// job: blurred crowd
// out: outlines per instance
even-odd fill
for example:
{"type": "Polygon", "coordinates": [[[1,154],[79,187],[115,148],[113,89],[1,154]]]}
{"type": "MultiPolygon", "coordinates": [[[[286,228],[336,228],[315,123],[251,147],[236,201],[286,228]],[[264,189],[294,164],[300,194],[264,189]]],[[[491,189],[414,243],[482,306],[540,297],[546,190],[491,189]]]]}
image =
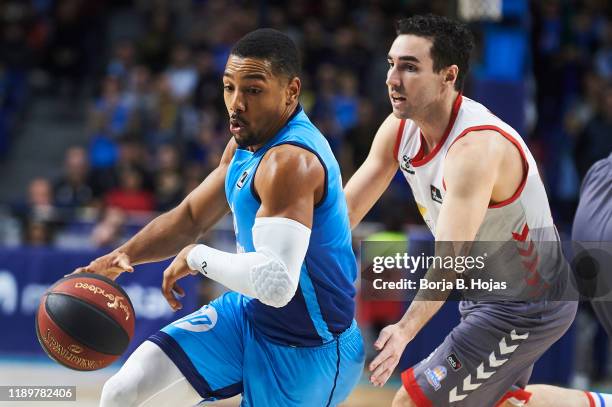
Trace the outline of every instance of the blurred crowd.
{"type": "MultiPolygon", "coordinates": [[[[67,147],[63,166],[58,175],[43,174],[29,183],[27,197],[10,202],[14,241],[38,244],[113,246],[127,235],[125,224],[142,224],[155,213],[173,208],[216,166],[229,135],[220,79],[231,45],[247,32],[261,26],[271,26],[292,35],[302,52],[303,66],[301,104],[332,145],[346,180],[365,158],[377,127],[391,110],[385,90],[386,52],[394,37],[394,21],[400,17],[426,12],[456,16],[456,3],[445,1],[345,0],[295,1],[146,0],[5,0],[0,2],[1,33],[0,46],[0,156],[10,154],[10,147],[19,131],[20,118],[32,99],[28,86],[47,77],[47,91],[65,101],[85,101],[89,106],[81,145],[67,147]],[[87,240],[66,238],[65,230],[86,231],[87,240]],[[88,227],[77,226],[84,219],[88,227]]],[[[533,108],[534,124],[525,136],[541,165],[554,207],[560,207],[561,222],[570,222],[581,178],[593,161],[608,155],[612,148],[612,25],[606,0],[546,0],[529,3],[528,22],[531,32],[528,79],[532,74],[535,93],[525,106],[533,108]]],[[[419,223],[405,182],[399,178],[382,204],[373,211],[370,219],[385,222],[385,213],[403,213],[393,224],[419,223]]],[[[480,23],[470,23],[478,38],[480,23]]],[[[471,77],[465,92],[469,97],[471,77]]],[[[479,64],[476,50],[474,64],[479,64]]]]}

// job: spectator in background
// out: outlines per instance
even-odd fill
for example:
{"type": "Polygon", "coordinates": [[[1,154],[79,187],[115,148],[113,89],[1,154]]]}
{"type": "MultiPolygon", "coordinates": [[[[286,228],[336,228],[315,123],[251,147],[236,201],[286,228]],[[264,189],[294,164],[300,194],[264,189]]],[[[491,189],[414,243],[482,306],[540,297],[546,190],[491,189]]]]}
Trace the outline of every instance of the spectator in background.
{"type": "Polygon", "coordinates": [[[354,127],[358,119],[358,100],[357,77],[350,71],[340,72],[339,83],[339,88],[334,97],[333,102],[335,113],[335,117],[342,133],[345,134],[354,127]]]}
{"type": "Polygon", "coordinates": [[[155,122],[152,137],[147,141],[152,145],[157,145],[168,142],[172,142],[176,133],[180,107],[176,99],[173,97],[170,79],[167,74],[162,74],[157,78],[156,85],[156,97],[154,111],[155,122]]]}
{"type": "Polygon", "coordinates": [[[149,25],[145,31],[145,35],[138,41],[139,47],[139,55],[142,63],[151,68],[152,72],[158,73],[164,70],[167,65],[171,47],[174,42],[174,37],[171,22],[172,17],[167,10],[159,9],[155,9],[150,16],[145,16],[147,22],[149,20],[149,25]]]}
{"type": "Polygon", "coordinates": [[[105,210],[102,218],[98,224],[93,229],[91,237],[91,241],[94,246],[98,248],[104,247],[113,248],[123,243],[122,232],[123,234],[123,228],[126,218],[125,214],[121,209],[114,207],[110,207],[105,210]]]}
{"type": "Polygon", "coordinates": [[[77,0],[60,0],[57,4],[51,33],[46,65],[50,67],[51,72],[59,82],[58,88],[63,95],[74,97],[80,89],[81,81],[85,72],[85,58],[84,41],[86,37],[87,28],[82,14],[84,3],[77,0]]]}
{"type": "Polygon", "coordinates": [[[223,111],[223,100],[222,89],[219,85],[219,74],[215,70],[213,54],[207,50],[201,50],[196,56],[197,82],[194,91],[193,103],[196,108],[203,109],[206,107],[219,107],[218,111],[223,111]]]}
{"type": "Polygon", "coordinates": [[[126,167],[120,170],[119,175],[119,186],[109,191],[105,197],[105,202],[107,206],[121,209],[127,212],[150,212],[154,210],[155,206],[154,198],[153,194],[144,188],[143,183],[143,175],[135,168],[126,167]]]}
{"type": "Polygon", "coordinates": [[[54,205],[53,198],[52,186],[49,180],[45,178],[40,177],[32,180],[29,185],[26,201],[18,205],[14,208],[14,212],[22,222],[24,232],[23,235],[24,243],[34,245],[45,245],[53,242],[53,231],[59,220],[59,213],[54,205]]]}
{"type": "Polygon", "coordinates": [[[38,219],[45,221],[53,221],[57,219],[58,215],[54,204],[53,197],[52,186],[49,180],[45,178],[40,177],[32,180],[29,185],[27,201],[25,207],[25,211],[21,213],[26,217],[38,219]]]}
{"type": "Polygon", "coordinates": [[[167,144],[159,147],[157,151],[156,161],[157,165],[155,173],[155,194],[156,210],[163,212],[170,210],[180,203],[183,197],[183,183],[182,183],[180,155],[178,149],[172,145],[167,144]]]}
{"type": "Polygon", "coordinates": [[[151,137],[151,132],[154,130],[155,116],[156,96],[154,86],[154,78],[151,74],[150,69],[144,65],[137,65],[131,69],[127,88],[125,94],[125,99],[131,113],[130,127],[132,131],[142,134],[145,140],[151,137]]]}
{"type": "Polygon", "coordinates": [[[608,80],[612,80],[612,26],[609,22],[606,28],[603,41],[603,45],[600,50],[596,53],[595,58],[595,64],[598,74],[608,80]]]}
{"type": "Polygon", "coordinates": [[[168,79],[170,88],[170,92],[172,96],[177,102],[182,103],[186,102],[192,95],[197,84],[198,78],[198,73],[191,60],[191,50],[183,44],[177,44],[172,51],[172,60],[170,65],[166,72],[168,79]]]}
{"type": "Polygon", "coordinates": [[[90,115],[90,128],[92,133],[104,136],[108,138],[115,139],[119,138],[128,131],[130,122],[130,107],[122,91],[121,83],[119,79],[108,75],[103,82],[101,95],[95,102],[90,115]]]}
{"type": "Polygon", "coordinates": [[[52,243],[53,239],[54,231],[52,225],[48,222],[40,220],[32,219],[28,219],[25,225],[24,244],[32,246],[46,246],[52,243]]]}
{"type": "Polygon", "coordinates": [[[593,163],[608,156],[612,149],[612,82],[608,82],[601,94],[598,112],[587,124],[582,133],[577,141],[575,151],[575,161],[581,180],[593,163]]]}
{"type": "Polygon", "coordinates": [[[119,79],[124,86],[129,87],[130,85],[130,75],[135,62],[135,53],[136,53],[134,45],[130,40],[122,40],[115,45],[113,51],[113,55],[107,67],[107,75],[119,79]]]}
{"type": "Polygon", "coordinates": [[[54,196],[55,204],[59,207],[74,209],[90,206],[94,203],[94,189],[91,184],[89,169],[89,164],[86,150],[81,147],[71,147],[66,152],[64,160],[64,171],[61,177],[54,183],[54,196]]]}
{"type": "Polygon", "coordinates": [[[358,104],[357,121],[355,126],[347,132],[347,140],[350,147],[349,153],[351,154],[350,166],[343,170],[343,176],[345,180],[356,170],[355,164],[364,162],[370,150],[373,138],[376,133],[379,124],[382,120],[378,118],[373,103],[367,99],[361,98],[358,104]]]}
{"type": "Polygon", "coordinates": [[[582,78],[582,87],[578,96],[571,105],[564,119],[564,127],[566,132],[572,137],[577,139],[583,131],[585,127],[597,113],[597,106],[600,104],[602,89],[605,83],[600,76],[593,71],[587,71],[582,78]]]}

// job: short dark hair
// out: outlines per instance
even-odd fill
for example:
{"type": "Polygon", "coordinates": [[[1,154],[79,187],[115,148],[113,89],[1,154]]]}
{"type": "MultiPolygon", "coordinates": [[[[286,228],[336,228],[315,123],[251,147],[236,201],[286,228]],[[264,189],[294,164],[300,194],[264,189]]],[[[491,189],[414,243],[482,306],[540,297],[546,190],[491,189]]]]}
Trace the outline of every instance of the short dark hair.
{"type": "Polygon", "coordinates": [[[296,46],[289,36],[277,30],[268,28],[264,28],[255,30],[247,34],[238,41],[233,47],[230,54],[243,58],[256,58],[270,61],[273,73],[286,75],[290,79],[300,75],[300,65],[299,54],[296,46]]]}
{"type": "Polygon", "coordinates": [[[438,72],[442,69],[454,64],[458,66],[459,70],[455,85],[455,90],[462,91],[466,75],[469,70],[469,64],[470,54],[474,46],[474,39],[472,33],[466,25],[460,22],[441,16],[430,14],[424,15],[416,15],[412,17],[399,20],[396,24],[396,31],[397,35],[409,34],[430,39],[433,43],[430,52],[433,63],[433,68],[434,72],[438,72]]]}

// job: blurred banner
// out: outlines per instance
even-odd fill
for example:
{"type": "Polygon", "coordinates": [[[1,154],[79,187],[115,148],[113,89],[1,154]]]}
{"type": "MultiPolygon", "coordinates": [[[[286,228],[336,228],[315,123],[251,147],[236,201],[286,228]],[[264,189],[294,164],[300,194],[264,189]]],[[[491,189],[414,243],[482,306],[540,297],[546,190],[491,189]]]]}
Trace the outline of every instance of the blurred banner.
{"type": "MultiPolygon", "coordinates": [[[[12,249],[0,248],[0,319],[3,333],[0,337],[0,354],[14,355],[21,354],[45,354],[37,340],[35,330],[35,314],[41,297],[45,290],[56,281],[79,266],[86,265],[103,252],[71,251],[42,248],[28,248],[12,249]]],[[[169,261],[138,266],[134,274],[124,273],[117,281],[129,295],[136,313],[136,327],[135,334],[124,357],[128,355],[150,335],[169,323],[196,310],[198,306],[197,286],[201,277],[187,277],[180,282],[187,295],[181,299],[184,308],[176,313],[172,311],[161,292],[162,273],[169,261]]]]}

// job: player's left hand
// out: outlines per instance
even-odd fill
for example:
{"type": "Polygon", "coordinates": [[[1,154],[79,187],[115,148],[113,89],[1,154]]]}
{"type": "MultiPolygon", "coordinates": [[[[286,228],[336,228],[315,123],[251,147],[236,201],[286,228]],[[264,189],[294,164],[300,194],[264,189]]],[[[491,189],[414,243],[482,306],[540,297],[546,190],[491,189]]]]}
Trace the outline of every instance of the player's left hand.
{"type": "Polygon", "coordinates": [[[188,275],[197,275],[198,272],[190,269],[187,264],[186,257],[189,252],[196,244],[191,244],[182,249],[177,255],[169,266],[163,271],[162,293],[173,310],[176,311],[182,309],[182,304],[179,302],[174,293],[181,297],[185,296],[185,291],[178,285],[177,281],[182,278],[188,275]]]}
{"type": "Polygon", "coordinates": [[[378,338],[373,346],[380,352],[369,365],[369,369],[372,373],[370,381],[373,385],[381,387],[386,383],[397,365],[404,350],[411,338],[399,324],[392,324],[384,328],[380,333],[378,338]]]}

